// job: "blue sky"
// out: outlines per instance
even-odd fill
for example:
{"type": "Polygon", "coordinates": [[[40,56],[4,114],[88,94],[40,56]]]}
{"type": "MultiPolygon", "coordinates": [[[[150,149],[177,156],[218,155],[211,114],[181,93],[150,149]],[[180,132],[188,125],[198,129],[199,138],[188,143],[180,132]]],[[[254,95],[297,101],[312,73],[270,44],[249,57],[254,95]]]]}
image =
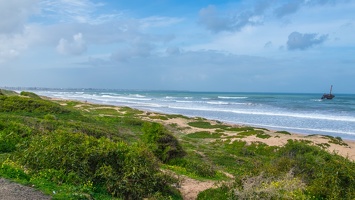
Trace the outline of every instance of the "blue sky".
{"type": "Polygon", "coordinates": [[[71,88],[100,88],[211,91],[259,92],[327,92],[332,83],[335,93],[355,93],[355,0],[233,0],[195,0],[191,1],[179,0],[105,0],[0,0],[0,67],[1,73],[0,86],[21,86],[71,88]]]}

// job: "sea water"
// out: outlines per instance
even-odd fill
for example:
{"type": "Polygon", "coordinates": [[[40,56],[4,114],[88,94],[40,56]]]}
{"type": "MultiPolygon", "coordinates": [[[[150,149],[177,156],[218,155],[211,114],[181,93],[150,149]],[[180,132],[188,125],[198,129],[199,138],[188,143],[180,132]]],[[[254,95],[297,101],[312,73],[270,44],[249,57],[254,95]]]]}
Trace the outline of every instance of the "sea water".
{"type": "Polygon", "coordinates": [[[232,123],[266,128],[272,130],[283,130],[295,133],[332,135],[331,136],[355,140],[355,94],[336,94],[335,98],[331,100],[321,100],[322,94],[298,94],[276,93],[233,93],[211,92],[158,91],[118,90],[70,89],[72,90],[45,89],[32,91],[38,94],[50,97],[66,99],[72,99],[102,104],[125,106],[139,109],[172,114],[180,114],[192,117],[196,116],[232,123]]]}

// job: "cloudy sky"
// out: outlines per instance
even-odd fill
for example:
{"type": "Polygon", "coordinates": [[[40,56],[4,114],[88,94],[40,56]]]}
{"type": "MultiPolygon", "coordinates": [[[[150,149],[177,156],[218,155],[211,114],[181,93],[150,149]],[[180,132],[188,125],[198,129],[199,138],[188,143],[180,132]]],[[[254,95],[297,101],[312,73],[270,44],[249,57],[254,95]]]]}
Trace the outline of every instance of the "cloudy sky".
{"type": "Polygon", "coordinates": [[[216,91],[255,92],[327,92],[332,83],[335,93],[355,93],[355,0],[160,0],[0,0],[0,86],[25,86],[67,88],[101,88],[169,90],[216,91]]]}

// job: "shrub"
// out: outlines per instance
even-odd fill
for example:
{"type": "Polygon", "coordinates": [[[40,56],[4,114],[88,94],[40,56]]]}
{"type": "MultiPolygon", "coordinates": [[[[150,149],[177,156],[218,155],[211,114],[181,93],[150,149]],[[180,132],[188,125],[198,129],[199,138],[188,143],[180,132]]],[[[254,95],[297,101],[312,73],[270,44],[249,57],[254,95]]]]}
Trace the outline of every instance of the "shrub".
{"type": "Polygon", "coordinates": [[[84,183],[84,182],[77,174],[73,172],[69,172],[69,173],[62,169],[42,169],[44,170],[40,170],[35,174],[34,175],[33,179],[42,179],[55,183],[59,185],[64,184],[76,184],[76,185],[84,183]]]}
{"type": "Polygon", "coordinates": [[[0,153],[3,153],[12,152],[16,149],[16,145],[20,140],[20,139],[17,134],[11,133],[7,133],[3,131],[0,131],[0,153]]]}
{"type": "Polygon", "coordinates": [[[163,125],[157,123],[153,123],[145,122],[142,129],[143,133],[142,138],[144,142],[146,142],[157,158],[159,158],[162,162],[166,162],[170,160],[170,159],[182,157],[186,155],[186,153],[182,148],[178,140],[165,129],[163,125]]]}
{"type": "Polygon", "coordinates": [[[209,122],[203,121],[197,121],[195,122],[189,122],[188,125],[199,128],[210,129],[215,128],[219,128],[224,129],[228,128],[228,126],[219,124],[217,125],[213,125],[209,122]]]}
{"type": "Polygon", "coordinates": [[[154,157],[149,150],[141,146],[135,145],[129,146],[122,142],[113,142],[106,138],[99,139],[79,133],[70,133],[63,131],[56,131],[45,135],[39,135],[35,136],[27,143],[21,145],[22,150],[16,154],[16,159],[24,166],[32,171],[36,172],[45,173],[44,177],[53,178],[57,175],[60,175],[55,182],[65,182],[71,177],[80,177],[81,182],[92,181],[96,187],[104,187],[106,191],[114,196],[126,199],[140,199],[161,191],[165,194],[170,190],[170,185],[172,180],[164,176],[158,169],[159,166],[154,157]]]}
{"type": "Polygon", "coordinates": [[[44,119],[49,120],[56,120],[57,119],[55,115],[50,114],[46,114],[44,117],[44,119]]]}
{"type": "Polygon", "coordinates": [[[295,176],[302,178],[307,185],[307,193],[318,198],[331,199],[353,199],[355,196],[355,163],[348,160],[347,159],[335,154],[331,154],[323,150],[317,146],[312,146],[300,141],[294,141],[290,140],[285,146],[281,148],[273,162],[279,163],[276,165],[283,165],[284,170],[293,168],[295,176]],[[280,162],[281,158],[285,161],[280,162]],[[289,163],[286,166],[285,163],[289,163]]]}
{"type": "Polygon", "coordinates": [[[277,131],[274,133],[287,134],[285,135],[290,135],[292,134],[287,131],[277,131]]]}
{"type": "Polygon", "coordinates": [[[122,120],[123,123],[130,126],[142,126],[144,122],[140,119],[133,117],[124,117],[122,120]]]}
{"type": "Polygon", "coordinates": [[[235,199],[296,199],[306,199],[306,196],[302,193],[305,189],[305,185],[300,179],[293,176],[292,171],[291,171],[277,178],[269,177],[264,175],[263,173],[257,176],[251,177],[247,177],[241,180],[239,184],[231,195],[235,199]]]}
{"type": "Polygon", "coordinates": [[[200,177],[209,178],[213,178],[217,176],[217,170],[211,165],[202,161],[198,162],[199,161],[194,161],[190,159],[180,158],[177,158],[169,160],[168,164],[172,166],[177,166],[181,167],[185,169],[187,173],[191,173],[200,177]]]}
{"type": "Polygon", "coordinates": [[[71,112],[58,104],[50,101],[40,99],[26,98],[19,96],[0,96],[0,112],[18,112],[25,113],[23,112],[32,113],[60,113],[68,113],[71,112]]]}
{"type": "Polygon", "coordinates": [[[29,97],[35,99],[41,99],[41,97],[34,93],[25,91],[22,91],[20,94],[20,95],[29,97]]]}
{"type": "Polygon", "coordinates": [[[11,160],[7,159],[1,164],[0,169],[0,175],[6,178],[20,180],[29,180],[29,176],[25,173],[23,168],[17,163],[11,160]]]}
{"type": "Polygon", "coordinates": [[[158,115],[154,116],[149,116],[150,119],[155,119],[166,120],[170,119],[166,116],[162,115],[158,115]]]}
{"type": "Polygon", "coordinates": [[[10,90],[0,89],[0,96],[3,96],[1,95],[6,96],[14,96],[15,94],[15,96],[19,94],[15,92],[10,90]]]}
{"type": "Polygon", "coordinates": [[[211,133],[207,131],[201,131],[199,132],[191,133],[186,135],[186,137],[193,138],[202,138],[200,139],[207,138],[219,138],[224,134],[220,133],[211,133]]]}
{"type": "Polygon", "coordinates": [[[32,130],[26,126],[20,123],[14,122],[10,122],[0,123],[0,153],[12,152],[16,149],[16,145],[22,140],[22,138],[26,137],[31,134],[32,130]]]}
{"type": "Polygon", "coordinates": [[[252,127],[229,127],[231,128],[227,128],[226,130],[238,132],[245,131],[254,131],[254,128],[252,127]]]}

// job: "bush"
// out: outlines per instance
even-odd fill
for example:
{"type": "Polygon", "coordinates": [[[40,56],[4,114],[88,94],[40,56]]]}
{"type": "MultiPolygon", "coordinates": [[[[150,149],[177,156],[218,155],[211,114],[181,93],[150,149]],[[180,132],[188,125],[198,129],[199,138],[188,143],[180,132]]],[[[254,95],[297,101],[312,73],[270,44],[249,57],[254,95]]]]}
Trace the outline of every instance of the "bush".
{"type": "Polygon", "coordinates": [[[12,152],[16,149],[16,145],[20,140],[20,139],[16,134],[12,133],[7,133],[3,131],[0,131],[0,153],[5,153],[12,152]]]}
{"type": "Polygon", "coordinates": [[[279,154],[280,157],[285,157],[291,160],[292,165],[291,166],[294,170],[295,175],[300,177],[308,184],[307,190],[309,194],[318,198],[335,199],[351,199],[355,197],[355,163],[350,161],[347,159],[335,154],[331,154],[323,150],[317,146],[311,146],[304,143],[290,140],[285,146],[286,147],[280,149],[279,154]]]}
{"type": "Polygon", "coordinates": [[[163,162],[167,162],[172,159],[175,158],[180,158],[186,155],[186,153],[182,148],[178,140],[165,129],[162,124],[145,122],[142,129],[143,133],[142,137],[143,141],[147,143],[150,148],[153,152],[155,156],[161,160],[163,162]]]}
{"type": "Polygon", "coordinates": [[[232,193],[233,199],[294,199],[307,199],[305,195],[304,196],[305,185],[300,179],[293,176],[292,171],[291,171],[279,177],[272,177],[264,176],[263,173],[257,176],[244,178],[240,183],[239,187],[232,193]]]}
{"type": "Polygon", "coordinates": [[[187,171],[185,172],[191,173],[200,177],[209,178],[213,178],[217,176],[217,170],[211,165],[202,161],[200,162],[190,160],[183,158],[174,158],[176,159],[171,159],[167,164],[171,165],[172,166],[178,166],[183,168],[187,171]]]}
{"type": "Polygon", "coordinates": [[[25,91],[22,91],[20,94],[20,95],[29,97],[35,99],[41,99],[41,97],[34,93],[25,91]]]}
{"type": "Polygon", "coordinates": [[[0,175],[6,178],[20,180],[29,180],[29,176],[25,173],[23,168],[18,164],[15,162],[8,159],[7,158],[0,166],[0,175]]]}
{"type": "Polygon", "coordinates": [[[226,151],[243,159],[243,162],[239,165],[237,174],[235,174],[236,180],[233,185],[229,186],[227,191],[226,188],[219,188],[215,190],[210,190],[203,193],[202,197],[214,192],[218,195],[225,195],[225,199],[323,199],[354,199],[355,195],[355,163],[345,158],[338,155],[329,153],[317,146],[313,146],[305,141],[297,141],[289,140],[285,146],[276,148],[260,143],[255,143],[248,145],[240,141],[227,144],[218,143],[226,151]]]}
{"type": "Polygon", "coordinates": [[[74,184],[78,185],[84,183],[84,182],[76,173],[72,172],[67,172],[62,169],[42,169],[44,170],[39,170],[34,176],[34,178],[38,179],[42,179],[55,183],[59,185],[64,184],[74,184]]]}
{"type": "Polygon", "coordinates": [[[224,135],[222,134],[224,133],[213,133],[206,131],[201,131],[192,133],[186,135],[186,137],[193,138],[198,138],[202,139],[209,138],[219,138],[224,135]]]}
{"type": "Polygon", "coordinates": [[[21,164],[32,171],[47,174],[42,176],[52,178],[59,174],[63,178],[57,177],[55,182],[65,182],[69,177],[73,177],[77,180],[76,176],[80,177],[82,184],[83,182],[92,181],[96,187],[104,187],[106,191],[114,196],[126,199],[140,199],[161,191],[165,194],[170,190],[170,186],[172,179],[169,179],[159,171],[159,166],[151,152],[145,148],[137,145],[129,146],[122,142],[115,143],[106,138],[99,139],[79,133],[68,133],[64,131],[57,131],[46,135],[39,135],[35,136],[27,143],[21,145],[22,150],[17,153],[16,158],[21,164]]]}
{"type": "Polygon", "coordinates": [[[197,121],[195,122],[189,122],[188,125],[199,128],[210,129],[215,128],[219,128],[224,129],[228,128],[228,126],[219,124],[217,125],[213,125],[209,122],[201,121],[197,121]]]}
{"type": "Polygon", "coordinates": [[[300,177],[307,185],[307,191],[308,195],[326,199],[353,199],[355,196],[355,163],[348,160],[347,159],[335,154],[331,154],[323,150],[317,146],[312,146],[300,141],[294,141],[290,140],[284,147],[280,148],[276,158],[272,162],[274,163],[273,168],[287,170],[293,169],[295,176],[300,177]]]}
{"type": "Polygon", "coordinates": [[[140,119],[134,117],[130,117],[130,116],[128,117],[124,117],[122,120],[123,123],[130,126],[142,126],[144,122],[140,119]]]}
{"type": "Polygon", "coordinates": [[[0,96],[14,96],[15,94],[15,96],[19,94],[15,92],[10,90],[0,89],[0,96]]]}
{"type": "Polygon", "coordinates": [[[20,123],[14,122],[0,122],[0,153],[6,153],[15,151],[16,147],[16,146],[22,139],[22,138],[26,137],[32,133],[32,130],[26,126],[20,123]]]}
{"type": "Polygon", "coordinates": [[[71,112],[58,104],[50,101],[39,99],[27,98],[19,96],[0,96],[0,112],[17,112],[26,113],[24,112],[33,113],[46,113],[44,114],[53,113],[51,114],[57,113],[61,114],[62,113],[67,113],[71,112]]]}
{"type": "Polygon", "coordinates": [[[274,133],[287,134],[285,135],[290,135],[292,134],[287,131],[277,131],[274,133]]]}

